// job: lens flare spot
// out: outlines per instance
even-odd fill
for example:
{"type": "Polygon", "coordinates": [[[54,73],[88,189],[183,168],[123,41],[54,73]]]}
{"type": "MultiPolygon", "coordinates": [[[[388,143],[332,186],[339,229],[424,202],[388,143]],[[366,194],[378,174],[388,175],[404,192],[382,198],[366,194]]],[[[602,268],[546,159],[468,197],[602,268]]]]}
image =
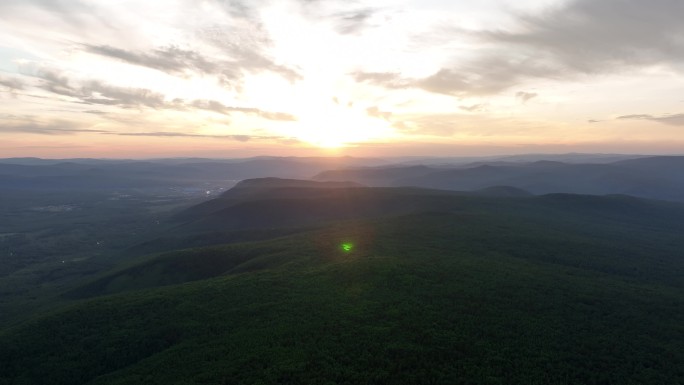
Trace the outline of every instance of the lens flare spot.
{"type": "Polygon", "coordinates": [[[353,249],[353,244],[348,242],[346,242],[341,244],[341,249],[345,252],[351,252],[353,249]]]}

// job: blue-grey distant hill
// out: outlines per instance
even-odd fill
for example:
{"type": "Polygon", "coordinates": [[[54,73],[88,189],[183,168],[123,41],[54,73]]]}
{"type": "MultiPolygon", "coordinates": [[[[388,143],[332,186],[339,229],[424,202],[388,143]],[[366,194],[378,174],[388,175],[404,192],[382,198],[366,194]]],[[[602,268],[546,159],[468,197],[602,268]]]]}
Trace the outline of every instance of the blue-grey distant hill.
{"type": "Polygon", "coordinates": [[[250,178],[271,177],[307,179],[324,170],[334,168],[379,165],[387,162],[377,159],[338,157],[299,158],[291,157],[256,157],[258,158],[217,160],[193,158],[165,159],[157,159],[145,161],[84,159],[48,160],[33,158],[0,159],[0,189],[31,190],[77,189],[92,190],[138,188],[163,188],[173,186],[198,186],[205,182],[223,182],[228,188],[237,181],[250,178]]]}
{"type": "Polygon", "coordinates": [[[320,181],[352,181],[371,186],[393,187],[404,186],[454,190],[477,190],[497,186],[512,186],[535,194],[564,193],[589,194],[596,195],[623,194],[652,199],[684,201],[684,156],[661,156],[625,160],[604,164],[572,164],[554,161],[537,161],[529,163],[496,162],[490,163],[480,162],[457,167],[412,166],[356,168],[325,171],[317,175],[314,179],[320,181]]]}
{"type": "Polygon", "coordinates": [[[374,187],[398,187],[405,186],[462,191],[472,191],[504,186],[520,189],[533,194],[570,193],[599,195],[622,194],[645,198],[678,201],[684,201],[684,156],[641,157],[634,155],[566,154],[560,155],[523,155],[485,159],[463,164],[464,158],[425,158],[423,165],[418,158],[405,163],[398,163],[401,159],[388,160],[369,158],[336,157],[332,158],[320,157],[301,158],[293,157],[259,157],[244,159],[222,159],[180,158],[141,160],[73,159],[53,160],[30,158],[0,159],[0,189],[7,191],[48,191],[57,190],[102,191],[128,189],[167,189],[173,187],[189,187],[201,189],[206,183],[227,188],[242,180],[256,178],[274,177],[288,179],[313,179],[317,181],[348,181],[374,187]]]}

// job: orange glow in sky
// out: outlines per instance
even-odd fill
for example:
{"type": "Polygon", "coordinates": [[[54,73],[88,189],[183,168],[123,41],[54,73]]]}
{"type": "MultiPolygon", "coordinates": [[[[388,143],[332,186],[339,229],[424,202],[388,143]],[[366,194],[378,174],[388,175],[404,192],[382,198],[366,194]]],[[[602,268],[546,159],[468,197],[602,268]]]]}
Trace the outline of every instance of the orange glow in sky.
{"type": "Polygon", "coordinates": [[[539,152],[681,153],[684,148],[684,107],[681,91],[684,87],[684,27],[676,15],[684,14],[684,3],[671,1],[605,0],[599,3],[582,0],[493,0],[456,2],[444,0],[325,1],[273,0],[254,2],[195,1],[143,2],[125,1],[58,2],[8,0],[0,3],[0,157],[23,156],[64,157],[109,157],[301,155],[323,154],[400,156],[405,155],[480,155],[539,152]]]}

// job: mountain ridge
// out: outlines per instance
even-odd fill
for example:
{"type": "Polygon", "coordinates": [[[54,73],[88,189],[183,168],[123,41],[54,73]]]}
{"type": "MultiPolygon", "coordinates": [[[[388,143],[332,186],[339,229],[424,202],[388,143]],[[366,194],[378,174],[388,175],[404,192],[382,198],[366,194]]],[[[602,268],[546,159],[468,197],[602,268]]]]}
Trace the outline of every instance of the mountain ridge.
{"type": "Polygon", "coordinates": [[[603,195],[612,194],[625,194],[645,198],[684,201],[684,174],[680,171],[684,165],[684,157],[678,156],[659,157],[646,157],[603,164],[570,164],[551,161],[537,161],[530,163],[505,165],[475,164],[443,169],[427,168],[415,173],[405,169],[395,169],[389,173],[378,167],[372,170],[362,169],[330,170],[315,176],[314,180],[325,181],[352,181],[361,182],[370,186],[384,186],[388,187],[409,186],[466,191],[477,190],[498,185],[504,185],[519,188],[535,194],[560,193],[569,193],[603,195]]]}

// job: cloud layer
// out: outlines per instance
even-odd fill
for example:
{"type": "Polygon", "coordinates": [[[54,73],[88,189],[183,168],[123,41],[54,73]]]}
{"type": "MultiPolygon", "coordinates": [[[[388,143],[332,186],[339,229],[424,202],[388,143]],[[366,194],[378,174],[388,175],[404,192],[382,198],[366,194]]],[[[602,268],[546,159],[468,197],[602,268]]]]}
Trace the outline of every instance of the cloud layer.
{"type": "Polygon", "coordinates": [[[664,124],[675,126],[684,126],[684,113],[677,114],[665,115],[659,116],[655,116],[647,114],[624,115],[617,118],[619,120],[643,120],[652,121],[664,124]]]}
{"type": "Polygon", "coordinates": [[[356,72],[352,75],[357,81],[371,83],[392,89],[414,87],[431,92],[459,96],[476,96],[497,94],[531,79],[573,80],[580,77],[636,70],[645,67],[659,65],[678,71],[684,70],[684,26],[679,17],[684,13],[684,2],[673,0],[656,0],[647,2],[638,0],[574,0],[548,9],[541,13],[515,15],[517,28],[507,30],[486,30],[465,32],[461,29],[451,29],[451,33],[457,35],[466,34],[482,46],[474,58],[456,61],[423,78],[406,77],[396,72],[356,72]]]}
{"type": "Polygon", "coordinates": [[[332,0],[176,0],[165,2],[54,0],[4,0],[0,6],[0,131],[18,141],[61,138],[87,141],[97,136],[121,143],[168,138],[186,138],[188,143],[222,138],[249,147],[251,142],[302,145],[298,141],[329,145],[369,141],[408,142],[426,140],[454,143],[506,143],[514,148],[532,143],[611,142],[626,130],[641,141],[682,142],[672,133],[684,124],[680,101],[684,66],[684,2],[677,0],[538,0],[468,2],[403,0],[354,1],[332,0]]]}

